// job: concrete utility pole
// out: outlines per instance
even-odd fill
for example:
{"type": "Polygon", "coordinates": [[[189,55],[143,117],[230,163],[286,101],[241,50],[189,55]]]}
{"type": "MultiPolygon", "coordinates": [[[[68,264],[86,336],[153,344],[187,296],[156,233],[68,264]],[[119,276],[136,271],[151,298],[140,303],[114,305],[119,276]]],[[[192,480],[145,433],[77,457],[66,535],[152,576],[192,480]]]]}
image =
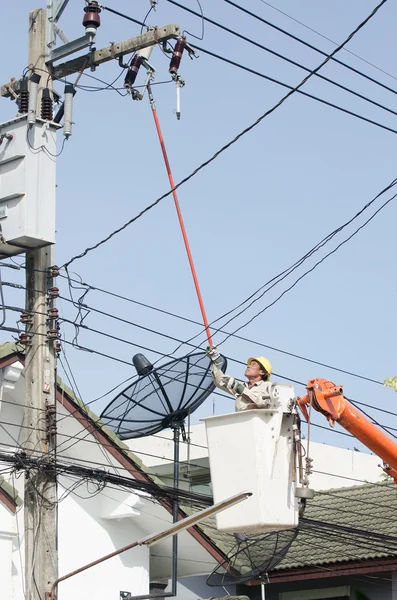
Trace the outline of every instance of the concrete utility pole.
{"type": "MultiPolygon", "coordinates": [[[[46,464],[46,470],[26,468],[24,498],[25,534],[25,600],[48,600],[50,592],[58,578],[57,520],[56,429],[56,358],[57,346],[56,312],[54,308],[53,277],[53,246],[49,245],[36,249],[26,244],[26,312],[24,316],[26,331],[20,338],[26,346],[25,359],[25,371],[24,450],[26,454],[41,458],[46,464]],[[54,469],[48,468],[53,463],[54,469]]],[[[101,64],[179,36],[180,28],[175,24],[157,27],[137,36],[98,50],[93,47],[92,31],[87,28],[84,36],[69,42],[57,23],[69,0],[47,0],[47,10],[37,9],[29,14],[29,76],[33,74],[41,76],[36,111],[38,116],[43,88],[49,88],[52,95],[52,79],[77,73],[81,75],[86,67],[93,69],[101,64]],[[63,63],[57,61],[87,46],[91,47],[89,53],[63,63]],[[55,40],[57,36],[65,43],[55,49],[55,40]]],[[[16,98],[21,89],[21,80],[14,79],[0,87],[0,96],[16,98]]],[[[39,175],[39,182],[48,172],[44,169],[39,175]]],[[[41,193],[47,186],[38,186],[41,193]]],[[[44,215],[36,214],[37,219],[42,219],[44,215]]],[[[98,7],[97,2],[92,2],[93,8],[98,7]]],[[[51,117],[43,117],[45,121],[51,117]]],[[[34,131],[35,124],[30,131],[34,131]]]]}
{"type": "MultiPolygon", "coordinates": [[[[53,263],[53,245],[42,248],[26,251],[26,311],[31,317],[31,323],[27,325],[27,333],[32,334],[30,343],[26,344],[25,375],[25,411],[24,415],[25,437],[24,449],[27,453],[42,457],[55,463],[56,453],[56,435],[55,431],[56,417],[56,356],[53,340],[48,339],[47,334],[48,328],[47,315],[49,307],[47,300],[47,292],[53,281],[49,277],[49,270],[53,263]]],[[[26,600],[42,600],[58,576],[57,535],[57,479],[55,469],[53,473],[29,472],[25,473],[25,491],[24,508],[25,530],[25,574],[26,600]]],[[[29,50],[28,61],[31,70],[35,69],[44,83],[43,87],[50,87],[51,83],[45,62],[46,40],[46,10],[37,9],[29,14],[29,50]]]]}

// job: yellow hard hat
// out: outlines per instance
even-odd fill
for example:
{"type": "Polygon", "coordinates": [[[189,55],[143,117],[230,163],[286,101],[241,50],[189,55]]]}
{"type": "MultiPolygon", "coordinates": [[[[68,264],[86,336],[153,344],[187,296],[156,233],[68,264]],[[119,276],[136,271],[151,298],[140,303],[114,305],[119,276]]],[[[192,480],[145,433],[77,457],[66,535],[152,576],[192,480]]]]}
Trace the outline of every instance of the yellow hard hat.
{"type": "Polygon", "coordinates": [[[265,379],[267,380],[269,379],[271,374],[272,374],[272,365],[270,361],[266,358],[262,356],[258,357],[250,357],[247,361],[248,366],[252,361],[255,361],[259,363],[268,374],[268,377],[265,379]]]}

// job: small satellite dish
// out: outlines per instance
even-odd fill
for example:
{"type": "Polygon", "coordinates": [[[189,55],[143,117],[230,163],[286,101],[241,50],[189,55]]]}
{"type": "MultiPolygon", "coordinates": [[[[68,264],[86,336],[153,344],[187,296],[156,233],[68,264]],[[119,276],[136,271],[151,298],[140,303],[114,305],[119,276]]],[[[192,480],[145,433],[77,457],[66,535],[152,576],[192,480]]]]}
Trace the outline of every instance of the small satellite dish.
{"type": "Polygon", "coordinates": [[[237,541],[223,562],[219,564],[209,576],[206,582],[208,586],[223,586],[239,584],[259,578],[276,567],[286,555],[292,543],[298,534],[298,530],[296,528],[292,530],[282,530],[259,535],[247,535],[233,534],[237,541]]]}

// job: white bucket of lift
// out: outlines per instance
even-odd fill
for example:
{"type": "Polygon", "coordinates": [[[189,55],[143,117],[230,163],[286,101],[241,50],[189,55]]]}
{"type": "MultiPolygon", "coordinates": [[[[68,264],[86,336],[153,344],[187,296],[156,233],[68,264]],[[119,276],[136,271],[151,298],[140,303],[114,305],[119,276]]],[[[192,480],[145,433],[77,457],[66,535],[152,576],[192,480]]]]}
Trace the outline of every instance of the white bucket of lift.
{"type": "Polygon", "coordinates": [[[204,419],[206,427],[214,502],[217,503],[241,491],[251,491],[252,496],[238,505],[229,508],[216,515],[217,527],[220,531],[232,532],[257,533],[292,528],[298,526],[298,503],[295,497],[296,475],[293,446],[293,415],[287,412],[288,401],[294,395],[292,386],[279,384],[280,404],[279,409],[253,409],[204,419]]]}

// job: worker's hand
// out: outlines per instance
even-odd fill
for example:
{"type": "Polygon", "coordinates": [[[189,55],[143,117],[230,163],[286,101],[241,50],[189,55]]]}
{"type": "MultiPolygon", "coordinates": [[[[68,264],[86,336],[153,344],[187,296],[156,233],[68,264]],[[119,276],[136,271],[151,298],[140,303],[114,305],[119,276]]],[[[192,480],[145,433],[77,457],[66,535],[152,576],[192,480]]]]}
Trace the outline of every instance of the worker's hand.
{"type": "Polygon", "coordinates": [[[238,381],[233,377],[230,377],[227,384],[227,388],[230,393],[234,395],[239,395],[243,393],[244,389],[244,385],[242,382],[238,381]]]}
{"type": "Polygon", "coordinates": [[[222,362],[221,357],[218,351],[216,346],[208,346],[206,349],[206,354],[210,359],[211,361],[217,365],[218,365],[222,362]]]}
{"type": "Polygon", "coordinates": [[[254,403],[250,403],[245,406],[246,411],[247,409],[250,410],[257,409],[259,408],[257,404],[254,403]]]}

